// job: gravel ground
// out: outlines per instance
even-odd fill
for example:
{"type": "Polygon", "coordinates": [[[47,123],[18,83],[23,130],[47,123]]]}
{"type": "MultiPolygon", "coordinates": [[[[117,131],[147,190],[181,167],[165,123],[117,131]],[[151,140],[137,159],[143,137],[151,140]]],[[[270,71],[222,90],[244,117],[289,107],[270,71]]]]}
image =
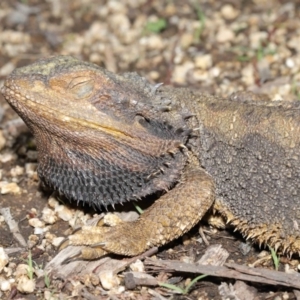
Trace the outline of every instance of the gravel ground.
{"type": "MultiPolygon", "coordinates": [[[[273,100],[300,100],[300,1],[267,1],[263,0],[243,1],[234,0],[224,1],[209,0],[187,1],[126,0],[122,1],[78,0],[49,0],[45,1],[31,0],[15,1],[1,0],[0,5],[0,88],[6,76],[17,67],[31,63],[39,58],[57,54],[71,55],[93,62],[114,72],[135,71],[153,82],[196,88],[209,93],[224,96],[240,90],[249,90],[267,94],[273,100]]],[[[167,289],[141,287],[131,291],[125,289],[121,273],[111,286],[105,287],[105,283],[95,275],[73,278],[58,289],[56,283],[43,273],[44,266],[57,252],[56,247],[64,236],[68,234],[75,225],[85,224],[91,217],[92,213],[64,205],[40,189],[36,172],[36,153],[34,140],[17,116],[0,95],[0,208],[9,207],[13,218],[19,222],[21,235],[31,251],[23,247],[13,250],[20,245],[13,237],[4,217],[0,216],[0,283],[0,299],[170,299],[240,299],[234,291],[233,281],[226,281],[224,287],[219,279],[203,279],[196,284],[187,295],[175,295],[167,289]],[[30,252],[32,259],[28,259],[30,252]]],[[[206,248],[196,230],[160,250],[156,257],[195,261],[206,248]]],[[[245,256],[240,249],[242,239],[226,232],[218,232],[211,237],[212,243],[221,243],[230,253],[229,260],[245,264],[252,263],[267,253],[251,247],[245,256]]],[[[251,297],[257,299],[300,299],[299,294],[291,289],[260,285],[255,285],[251,297]]],[[[169,273],[153,274],[166,281],[171,278],[176,285],[186,286],[192,277],[187,275],[176,281],[169,273]]],[[[280,259],[280,269],[285,270],[297,270],[299,261],[284,258],[280,259]]],[[[258,264],[273,269],[273,264],[270,259],[258,264]]],[[[143,266],[131,266],[131,268],[142,271],[143,266]]]]}

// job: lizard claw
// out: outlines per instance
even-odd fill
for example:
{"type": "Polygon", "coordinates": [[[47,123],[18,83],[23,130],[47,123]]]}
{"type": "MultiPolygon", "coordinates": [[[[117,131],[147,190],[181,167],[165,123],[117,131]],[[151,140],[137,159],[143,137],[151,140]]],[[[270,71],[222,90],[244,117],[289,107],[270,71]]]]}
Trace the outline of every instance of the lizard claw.
{"type": "Polygon", "coordinates": [[[82,251],[81,253],[81,250],[77,250],[79,251],[75,254],[69,257],[68,257],[61,262],[62,266],[63,264],[67,264],[69,263],[77,260],[80,259],[82,251]]]}
{"type": "Polygon", "coordinates": [[[64,239],[63,239],[60,244],[59,244],[57,248],[58,248],[59,252],[60,251],[68,247],[69,245],[69,239],[68,237],[64,239]]]}

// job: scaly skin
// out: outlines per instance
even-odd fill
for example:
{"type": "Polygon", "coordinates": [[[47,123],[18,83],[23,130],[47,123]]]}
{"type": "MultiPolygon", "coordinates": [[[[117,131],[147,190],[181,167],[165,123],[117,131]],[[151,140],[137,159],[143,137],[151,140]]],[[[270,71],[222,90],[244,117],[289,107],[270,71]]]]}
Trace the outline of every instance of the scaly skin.
{"type": "Polygon", "coordinates": [[[38,175],[43,182],[72,200],[85,202],[95,207],[101,207],[132,200],[139,200],[150,194],[158,195],[158,200],[134,223],[119,222],[113,227],[85,227],[70,237],[65,245],[84,245],[81,256],[86,259],[93,259],[110,252],[130,256],[138,254],[150,247],[164,244],[180,236],[191,228],[208,212],[220,214],[226,222],[234,226],[247,237],[260,244],[268,245],[289,255],[300,252],[300,236],[299,229],[300,215],[298,211],[300,178],[300,126],[299,103],[261,101],[256,99],[244,100],[246,94],[239,98],[223,99],[186,89],[179,89],[151,85],[134,73],[115,75],[95,65],[64,56],[59,56],[39,61],[32,65],[15,70],[7,79],[2,91],[6,99],[26,123],[35,136],[39,153],[38,175]]]}

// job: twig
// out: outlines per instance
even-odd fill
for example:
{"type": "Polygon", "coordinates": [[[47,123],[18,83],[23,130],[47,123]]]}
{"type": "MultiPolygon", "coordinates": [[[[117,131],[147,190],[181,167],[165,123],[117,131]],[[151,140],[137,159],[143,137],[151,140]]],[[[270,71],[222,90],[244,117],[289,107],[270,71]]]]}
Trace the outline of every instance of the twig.
{"type": "Polygon", "coordinates": [[[7,255],[11,255],[16,253],[24,251],[26,249],[19,247],[15,247],[17,248],[4,248],[4,250],[7,255]]]}
{"type": "Polygon", "coordinates": [[[27,244],[24,238],[21,234],[19,230],[18,224],[13,218],[10,212],[10,208],[8,207],[6,208],[2,208],[1,207],[0,212],[4,218],[4,219],[8,226],[14,237],[19,243],[21,246],[27,248],[27,244]]]}
{"type": "Polygon", "coordinates": [[[158,271],[172,272],[191,273],[204,274],[212,276],[222,277],[227,278],[232,278],[246,281],[263,283],[273,285],[278,285],[296,288],[300,290],[300,275],[296,274],[289,274],[287,273],[259,268],[253,268],[233,263],[228,263],[223,266],[202,265],[198,265],[180,262],[181,261],[159,260],[155,260],[150,258],[146,258],[144,263],[148,270],[158,271]]]}

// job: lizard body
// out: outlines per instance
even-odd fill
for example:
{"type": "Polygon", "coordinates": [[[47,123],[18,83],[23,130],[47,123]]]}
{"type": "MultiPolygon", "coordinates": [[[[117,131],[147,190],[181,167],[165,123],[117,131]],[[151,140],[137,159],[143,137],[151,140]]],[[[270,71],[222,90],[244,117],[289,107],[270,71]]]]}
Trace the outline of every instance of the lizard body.
{"type": "Polygon", "coordinates": [[[42,181],[72,200],[85,202],[95,207],[107,206],[132,200],[139,200],[150,194],[159,194],[159,198],[136,222],[121,222],[112,227],[84,227],[69,238],[67,245],[85,245],[81,257],[88,259],[96,258],[108,252],[126,255],[136,255],[150,247],[164,244],[178,237],[191,228],[209,211],[222,215],[226,222],[232,224],[247,237],[260,244],[265,244],[290,255],[300,252],[300,213],[298,209],[300,179],[300,104],[295,102],[278,102],[247,100],[223,99],[192,90],[152,85],[134,73],[116,75],[94,65],[65,55],[39,61],[26,67],[16,69],[6,81],[2,91],[6,99],[26,123],[35,136],[39,155],[38,173],[42,181]]]}

